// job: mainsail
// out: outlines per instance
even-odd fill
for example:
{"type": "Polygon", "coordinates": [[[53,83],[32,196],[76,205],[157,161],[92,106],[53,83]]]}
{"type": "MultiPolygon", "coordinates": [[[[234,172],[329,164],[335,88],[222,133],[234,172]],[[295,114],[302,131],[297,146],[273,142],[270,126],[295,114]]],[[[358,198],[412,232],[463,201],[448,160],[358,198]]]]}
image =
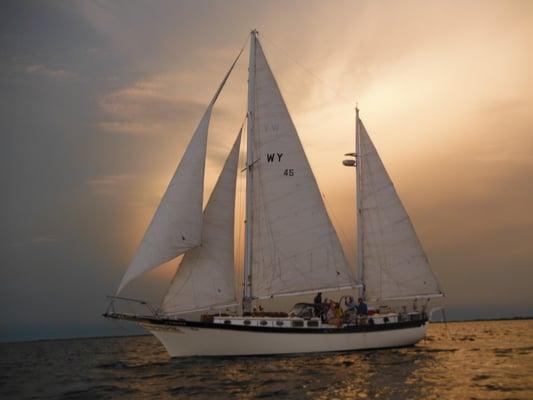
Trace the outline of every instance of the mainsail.
{"type": "Polygon", "coordinates": [[[358,119],[359,145],[359,154],[357,154],[357,168],[360,168],[359,176],[361,181],[359,185],[360,207],[360,227],[359,232],[362,236],[362,251],[363,277],[366,298],[370,300],[379,300],[439,296],[441,291],[417,236],[410,219],[376,150],[362,122],[358,119]]]}
{"type": "Polygon", "coordinates": [[[144,273],[172,259],[201,244],[203,195],[204,185],[204,175],[208,130],[213,107],[229,76],[242,52],[242,49],[225,76],[208,106],[177,168],[129,267],[124,275],[117,291],[118,293],[132,280],[144,273]]]}
{"type": "Polygon", "coordinates": [[[202,245],[187,252],[179,266],[160,308],[164,314],[175,314],[200,310],[235,303],[234,266],[234,216],[236,179],[238,164],[241,129],[221,173],[203,214],[202,245]]]}
{"type": "Polygon", "coordinates": [[[336,233],[327,213],[316,181],[280,91],[258,40],[252,35],[256,45],[252,46],[255,56],[253,79],[253,106],[251,112],[253,120],[253,161],[250,170],[253,175],[251,207],[252,207],[251,258],[252,298],[266,298],[322,290],[355,287],[356,283],[346,260],[336,233]]]}

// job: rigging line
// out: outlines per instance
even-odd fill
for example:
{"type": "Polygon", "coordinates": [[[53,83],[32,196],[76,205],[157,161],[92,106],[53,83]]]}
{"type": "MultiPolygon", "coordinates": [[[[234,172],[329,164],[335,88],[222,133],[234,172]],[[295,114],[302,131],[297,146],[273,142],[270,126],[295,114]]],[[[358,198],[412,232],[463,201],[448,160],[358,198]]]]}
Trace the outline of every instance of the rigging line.
{"type": "Polygon", "coordinates": [[[335,223],[334,228],[335,230],[335,225],[340,234],[342,238],[348,246],[348,250],[351,260],[355,258],[355,247],[353,250],[349,245],[351,241],[349,236],[346,232],[342,227],[342,221],[334,211],[333,205],[329,202],[324,192],[321,193],[324,200],[324,202],[331,212],[331,216],[335,223]]]}
{"type": "MultiPolygon", "coordinates": [[[[246,122],[248,117],[247,113],[246,113],[241,124],[239,129],[238,132],[242,134],[242,131],[244,127],[244,125],[246,122]]],[[[241,137],[241,141],[240,148],[242,145],[242,139],[241,137]]]]}
{"type": "Polygon", "coordinates": [[[349,99],[343,95],[337,90],[328,84],[322,79],[308,68],[307,68],[299,62],[280,46],[275,43],[270,39],[261,34],[261,38],[263,39],[286,56],[288,58],[304,71],[331,91],[335,96],[352,105],[353,103],[353,99],[349,99]]]}
{"type": "Polygon", "coordinates": [[[215,104],[215,103],[218,99],[226,83],[233,71],[240,58],[246,47],[246,46],[248,39],[248,34],[237,56],[231,65],[228,71],[224,77],[221,83],[211,101],[209,104],[212,108],[215,104]]]}
{"type": "MultiPolygon", "coordinates": [[[[244,223],[243,190],[244,192],[244,181],[242,173],[239,174],[238,189],[238,209],[237,218],[239,229],[238,228],[237,248],[238,260],[239,260],[236,264],[240,265],[240,249],[242,234],[242,230],[244,223]]],[[[241,137],[240,150],[239,149],[240,159],[240,165],[239,169],[240,171],[246,162],[245,156],[244,158],[245,141],[243,137],[241,137]]],[[[245,117],[242,124],[241,128],[243,130],[244,124],[247,120],[247,117],[245,117]]]]}
{"type": "Polygon", "coordinates": [[[245,49],[246,43],[246,41],[243,46],[240,50],[237,56],[231,65],[228,71],[224,77],[216,92],[211,101],[209,104],[210,108],[214,106],[226,83],[234,69],[235,65],[236,65],[245,49]]]}
{"type": "MultiPolygon", "coordinates": [[[[236,60],[235,63],[236,64],[242,54],[247,46],[248,41],[251,35],[251,33],[248,33],[246,36],[242,46],[239,52],[236,60]]],[[[245,118],[246,120],[246,117],[245,118]]]]}
{"type": "Polygon", "coordinates": [[[173,277],[167,286],[167,288],[162,296],[156,309],[156,313],[158,313],[162,310],[162,306],[166,296],[170,291],[176,278],[177,272],[178,274],[179,267],[185,255],[185,253],[183,253],[178,256],[172,260],[167,261],[170,262],[168,263],[176,261],[177,263],[176,269],[174,273],[173,277]]]}

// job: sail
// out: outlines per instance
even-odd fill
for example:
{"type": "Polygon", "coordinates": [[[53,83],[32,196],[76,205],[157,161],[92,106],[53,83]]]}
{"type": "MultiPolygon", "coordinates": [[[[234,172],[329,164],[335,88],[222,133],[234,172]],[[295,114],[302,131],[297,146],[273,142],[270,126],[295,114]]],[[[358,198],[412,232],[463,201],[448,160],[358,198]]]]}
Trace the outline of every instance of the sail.
{"type": "Polygon", "coordinates": [[[241,132],[240,132],[228,157],[203,214],[202,245],[187,252],[179,266],[160,308],[164,314],[175,314],[196,311],[213,307],[235,303],[234,264],[234,217],[236,180],[241,132]]]}
{"type": "Polygon", "coordinates": [[[130,265],[123,277],[118,289],[117,294],[132,280],[146,272],[168,261],[201,244],[203,194],[204,186],[204,175],[208,130],[213,107],[219,95],[242,52],[242,49],[225,76],[208,106],[174,174],[130,265]]]}
{"type": "Polygon", "coordinates": [[[437,280],[432,271],[409,217],[377,152],[362,122],[359,120],[360,152],[358,156],[361,180],[359,196],[361,196],[361,219],[358,223],[362,225],[363,277],[366,297],[371,300],[384,299],[408,298],[441,294],[437,280]]]}
{"type": "Polygon", "coordinates": [[[254,298],[266,298],[280,295],[295,294],[325,289],[354,287],[355,283],[352,272],[347,263],[338,238],[326,210],[316,181],[286,106],[259,42],[257,40],[255,59],[254,101],[252,114],[254,119],[252,181],[252,250],[251,258],[252,294],[254,298]]]}

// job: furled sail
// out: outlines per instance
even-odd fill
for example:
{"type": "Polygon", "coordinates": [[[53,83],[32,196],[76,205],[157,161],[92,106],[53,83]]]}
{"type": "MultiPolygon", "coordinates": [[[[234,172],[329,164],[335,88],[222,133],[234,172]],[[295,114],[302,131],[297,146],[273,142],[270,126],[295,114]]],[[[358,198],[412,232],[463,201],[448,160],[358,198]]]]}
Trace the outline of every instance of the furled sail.
{"type": "Polygon", "coordinates": [[[359,119],[360,151],[358,158],[361,180],[360,184],[361,208],[362,217],[360,222],[361,226],[363,253],[363,276],[366,297],[370,300],[408,298],[437,295],[441,293],[437,282],[408,215],[378,154],[362,122],[359,119]]]}
{"type": "Polygon", "coordinates": [[[208,106],[177,168],[129,267],[124,275],[117,291],[118,294],[129,282],[146,272],[168,261],[201,244],[203,194],[204,186],[204,174],[207,142],[208,130],[213,107],[219,95],[242,52],[242,49],[225,76],[208,106]]]}
{"type": "Polygon", "coordinates": [[[241,129],[216,184],[203,215],[202,245],[187,252],[180,264],[167,293],[163,300],[160,310],[166,314],[175,314],[203,310],[236,302],[234,278],[234,222],[235,194],[241,129]]]}
{"type": "Polygon", "coordinates": [[[252,294],[254,298],[264,298],[322,290],[356,287],[352,271],[347,263],[338,238],[326,210],[316,181],[305,154],[296,130],[259,42],[257,40],[255,59],[254,104],[252,114],[254,121],[253,146],[254,162],[251,169],[253,186],[252,217],[252,294]]]}

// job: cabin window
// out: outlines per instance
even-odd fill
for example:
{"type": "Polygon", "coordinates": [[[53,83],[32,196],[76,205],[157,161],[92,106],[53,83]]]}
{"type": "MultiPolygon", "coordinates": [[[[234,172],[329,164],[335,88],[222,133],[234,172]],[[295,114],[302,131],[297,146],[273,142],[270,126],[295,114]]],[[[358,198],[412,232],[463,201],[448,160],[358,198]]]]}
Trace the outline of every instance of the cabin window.
{"type": "Polygon", "coordinates": [[[249,320],[244,320],[244,325],[250,325],[251,323],[251,321],[249,320]]]}
{"type": "Polygon", "coordinates": [[[319,323],[318,325],[318,321],[308,321],[307,324],[308,327],[318,327],[319,323]]]}
{"type": "Polygon", "coordinates": [[[267,321],[263,320],[261,322],[260,320],[260,325],[264,326],[267,325],[267,321]]]}
{"type": "Polygon", "coordinates": [[[231,324],[231,320],[224,320],[224,324],[231,324]]]}
{"type": "Polygon", "coordinates": [[[276,321],[276,325],[279,326],[283,326],[284,324],[284,322],[282,321],[276,321]]]}
{"type": "Polygon", "coordinates": [[[292,324],[293,327],[303,327],[304,325],[303,321],[293,321],[292,324]]]}

